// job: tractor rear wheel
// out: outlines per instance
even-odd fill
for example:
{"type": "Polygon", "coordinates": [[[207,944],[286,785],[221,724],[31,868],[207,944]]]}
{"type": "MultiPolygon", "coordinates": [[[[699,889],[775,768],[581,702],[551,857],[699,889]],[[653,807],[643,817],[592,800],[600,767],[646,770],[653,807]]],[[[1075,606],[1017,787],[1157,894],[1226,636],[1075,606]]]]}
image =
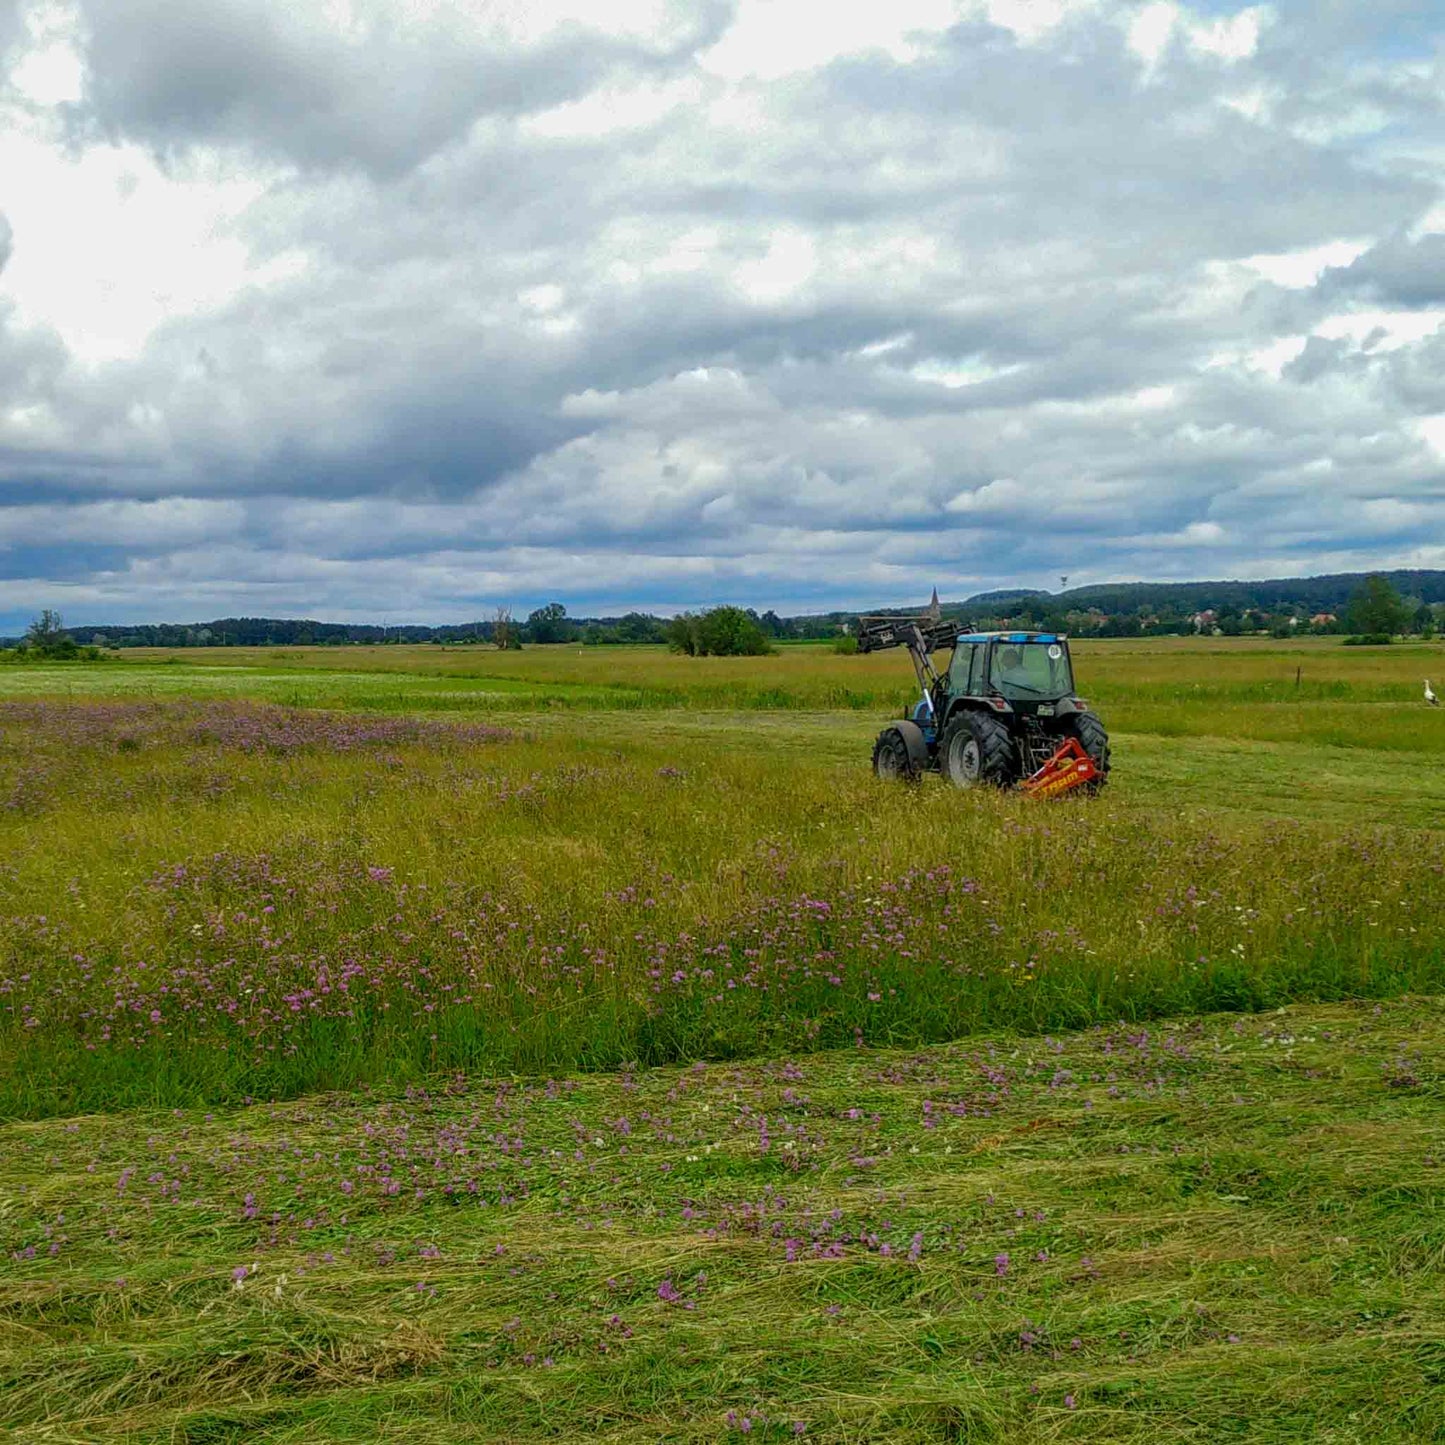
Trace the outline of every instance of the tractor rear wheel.
{"type": "Polygon", "coordinates": [[[882,779],[912,782],[917,780],[919,775],[910,755],[906,740],[897,727],[889,727],[882,730],[875,741],[872,758],[874,774],[882,779]]]}
{"type": "Polygon", "coordinates": [[[1092,711],[1084,711],[1073,716],[1071,731],[1094,763],[1098,771],[1098,777],[1086,786],[1089,792],[1098,792],[1107,782],[1111,764],[1108,735],[1100,718],[1092,711]]]}
{"type": "Polygon", "coordinates": [[[983,786],[1006,787],[1017,780],[1016,748],[1005,725],[988,714],[977,712],[965,712],[957,715],[945,730],[940,749],[941,769],[953,785],[960,788],[983,786]]]}

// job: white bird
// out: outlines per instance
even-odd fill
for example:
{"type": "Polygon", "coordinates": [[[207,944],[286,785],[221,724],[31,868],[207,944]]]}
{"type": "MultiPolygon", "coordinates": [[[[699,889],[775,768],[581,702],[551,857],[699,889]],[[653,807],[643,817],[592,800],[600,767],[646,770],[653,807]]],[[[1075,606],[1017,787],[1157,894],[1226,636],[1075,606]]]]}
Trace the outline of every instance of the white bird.
{"type": "Polygon", "coordinates": [[[1426,679],[1424,685],[1424,698],[1427,703],[1432,706],[1440,706],[1438,697],[1432,689],[1428,679],[1426,679]]]}

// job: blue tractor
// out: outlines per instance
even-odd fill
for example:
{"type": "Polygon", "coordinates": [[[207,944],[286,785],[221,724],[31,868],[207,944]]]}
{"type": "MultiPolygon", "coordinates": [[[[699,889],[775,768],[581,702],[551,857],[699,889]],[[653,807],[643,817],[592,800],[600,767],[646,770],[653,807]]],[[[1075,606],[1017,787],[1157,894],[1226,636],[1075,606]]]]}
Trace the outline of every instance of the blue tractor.
{"type": "Polygon", "coordinates": [[[1078,789],[1096,793],[1108,781],[1111,748],[1101,719],[1075,693],[1067,636],[1058,633],[1027,631],[971,632],[935,615],[918,617],[865,617],[860,620],[858,650],[865,653],[900,646],[910,651],[921,696],[902,719],[882,729],[874,743],[873,767],[878,776],[913,781],[927,771],[939,771],[957,787],[1018,787],[1037,796],[1055,796],[1078,789]],[[945,650],[950,654],[942,672],[934,663],[934,655],[945,650]]]}

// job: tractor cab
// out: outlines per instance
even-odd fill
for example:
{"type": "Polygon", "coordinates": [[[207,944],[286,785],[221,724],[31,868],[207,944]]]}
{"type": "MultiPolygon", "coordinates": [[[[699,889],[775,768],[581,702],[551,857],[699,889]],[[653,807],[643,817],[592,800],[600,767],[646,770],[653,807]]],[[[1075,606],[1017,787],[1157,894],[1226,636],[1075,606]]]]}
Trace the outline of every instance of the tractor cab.
{"type": "Polygon", "coordinates": [[[997,698],[1006,702],[1017,712],[1053,714],[1060,702],[1073,702],[1074,681],[1066,636],[1051,633],[962,633],[957,639],[945,681],[948,699],[965,698],[982,700],[997,708],[997,698]]]}

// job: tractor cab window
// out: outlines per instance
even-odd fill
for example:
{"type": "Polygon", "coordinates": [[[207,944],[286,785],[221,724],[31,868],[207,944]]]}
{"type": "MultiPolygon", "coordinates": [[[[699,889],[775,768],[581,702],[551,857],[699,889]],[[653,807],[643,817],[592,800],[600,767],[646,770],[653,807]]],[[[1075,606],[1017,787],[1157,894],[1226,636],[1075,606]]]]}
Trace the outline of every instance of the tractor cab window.
{"type": "Polygon", "coordinates": [[[973,644],[961,643],[956,645],[949,672],[949,691],[956,695],[966,695],[970,693],[970,673],[975,653],[981,650],[973,644]]]}
{"type": "Polygon", "coordinates": [[[1060,643],[1026,642],[1000,642],[993,647],[989,683],[1006,697],[1026,700],[1033,698],[1055,699],[1074,691],[1067,650],[1060,643]]]}

